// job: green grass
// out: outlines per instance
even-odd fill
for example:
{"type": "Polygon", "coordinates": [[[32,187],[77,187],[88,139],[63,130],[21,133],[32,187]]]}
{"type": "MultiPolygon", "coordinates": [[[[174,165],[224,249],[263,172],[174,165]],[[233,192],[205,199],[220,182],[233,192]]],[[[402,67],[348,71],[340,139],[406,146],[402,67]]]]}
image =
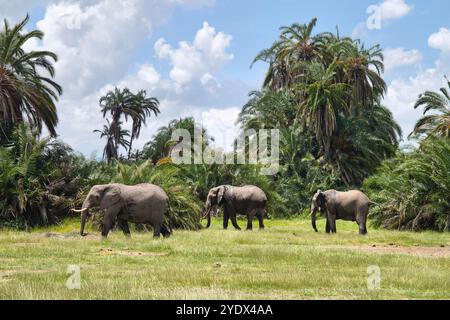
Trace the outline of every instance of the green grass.
{"type": "MultiPolygon", "coordinates": [[[[198,231],[176,231],[170,239],[153,240],[150,233],[132,233],[132,239],[125,238],[120,231],[112,232],[107,240],[101,240],[96,231],[90,230],[91,236],[83,238],[76,235],[79,226],[77,220],[69,220],[60,226],[35,230],[30,233],[0,230],[0,299],[343,299],[450,299],[450,234],[429,232],[415,233],[369,229],[369,236],[359,237],[356,224],[339,221],[337,227],[338,235],[325,235],[323,220],[318,223],[320,233],[314,233],[307,219],[287,220],[266,220],[266,231],[248,231],[221,230],[221,221],[215,220],[211,229],[198,231]],[[81,290],[66,289],[67,266],[73,264],[81,266],[81,290]],[[381,268],[381,290],[367,290],[367,268],[370,264],[381,268]],[[55,237],[48,237],[50,231],[55,237]]],[[[240,221],[240,226],[245,226],[244,221],[240,221]]]]}

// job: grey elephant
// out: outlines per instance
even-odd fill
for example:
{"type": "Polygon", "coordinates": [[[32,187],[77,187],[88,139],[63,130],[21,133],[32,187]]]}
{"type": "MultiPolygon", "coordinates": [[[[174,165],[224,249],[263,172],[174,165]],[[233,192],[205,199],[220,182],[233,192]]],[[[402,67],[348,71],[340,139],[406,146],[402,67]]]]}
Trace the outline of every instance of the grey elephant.
{"type": "Polygon", "coordinates": [[[340,192],[335,190],[321,191],[319,189],[312,199],[311,210],[312,227],[317,233],[316,222],[316,212],[320,211],[326,214],[326,233],[336,233],[336,220],[339,219],[350,221],[356,221],[359,227],[359,234],[363,235],[367,234],[366,223],[370,204],[376,204],[370,200],[363,192],[357,190],[353,190],[345,192],[340,192]]]}
{"type": "Polygon", "coordinates": [[[106,238],[110,230],[116,221],[126,236],[130,235],[128,222],[139,223],[148,223],[152,225],[154,230],[154,237],[160,237],[161,232],[166,237],[170,235],[171,231],[170,226],[164,225],[164,215],[170,208],[167,195],[163,189],[158,186],[150,184],[140,184],[131,186],[120,184],[93,185],[84,201],[81,210],[73,210],[73,211],[82,213],[81,220],[80,234],[85,237],[84,229],[87,218],[90,216],[89,209],[95,207],[99,207],[106,210],[103,220],[101,235],[106,238]]]}
{"type": "Polygon", "coordinates": [[[202,212],[202,219],[206,217],[208,218],[208,222],[207,227],[209,227],[211,222],[211,211],[217,212],[218,205],[223,207],[223,228],[227,229],[230,218],[235,229],[241,230],[236,220],[236,214],[243,214],[247,216],[247,230],[252,230],[252,222],[255,216],[258,218],[260,229],[264,229],[263,216],[264,218],[267,202],[267,198],[264,192],[258,187],[250,185],[238,187],[227,185],[223,185],[211,189],[208,194],[204,209],[202,212]]]}

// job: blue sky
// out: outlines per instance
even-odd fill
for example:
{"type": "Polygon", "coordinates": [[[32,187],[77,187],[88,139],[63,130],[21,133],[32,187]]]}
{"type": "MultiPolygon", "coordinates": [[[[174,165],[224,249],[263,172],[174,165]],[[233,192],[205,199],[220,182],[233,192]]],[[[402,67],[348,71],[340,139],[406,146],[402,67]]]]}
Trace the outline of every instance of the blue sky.
{"type": "Polygon", "coordinates": [[[102,126],[103,121],[98,110],[98,98],[108,90],[117,85],[135,89],[142,88],[161,99],[162,115],[156,119],[151,119],[136,146],[141,146],[163,125],[173,118],[192,115],[209,130],[223,147],[227,147],[237,130],[233,123],[250,90],[259,88],[266,69],[265,64],[259,63],[250,69],[251,61],[260,50],[269,46],[278,37],[278,27],[296,22],[305,23],[315,16],[319,19],[315,32],[334,31],[338,25],[341,34],[359,38],[368,46],[379,43],[385,51],[387,69],[384,76],[390,89],[384,103],[391,109],[407,136],[421,112],[411,110],[415,99],[424,90],[437,89],[444,84],[444,74],[450,74],[450,2],[442,0],[421,1],[417,0],[344,0],[340,1],[258,0],[239,1],[235,0],[89,0],[71,1],[47,0],[12,1],[0,0],[0,13],[15,22],[28,11],[31,15],[30,28],[39,28],[47,34],[42,42],[29,44],[30,49],[42,48],[54,50],[61,57],[56,66],[58,81],[62,83],[65,92],[59,103],[60,124],[57,129],[61,137],[76,149],[88,155],[95,151],[100,155],[104,143],[91,131],[102,126]],[[381,29],[367,30],[367,7],[377,5],[380,9],[381,29]]]}

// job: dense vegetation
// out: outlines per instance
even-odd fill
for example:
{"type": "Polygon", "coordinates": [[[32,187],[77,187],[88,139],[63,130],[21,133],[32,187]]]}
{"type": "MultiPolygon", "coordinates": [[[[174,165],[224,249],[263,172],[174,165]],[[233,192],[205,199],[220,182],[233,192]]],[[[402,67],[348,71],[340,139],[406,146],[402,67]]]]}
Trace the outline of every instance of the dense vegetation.
{"type": "MultiPolygon", "coordinates": [[[[54,223],[70,214],[70,208],[78,207],[91,185],[111,182],[134,183],[149,182],[161,185],[168,193],[173,211],[172,225],[179,228],[196,229],[200,228],[199,211],[210,187],[222,184],[256,184],[268,194],[270,216],[290,216],[308,211],[311,195],[318,189],[335,189],[363,188],[378,205],[372,215],[375,225],[390,228],[419,230],[430,229],[448,231],[450,222],[450,135],[450,95],[444,87],[440,92],[427,92],[420,96],[415,107],[424,107],[425,117],[419,120],[411,137],[418,140],[416,149],[409,151],[398,149],[402,132],[388,108],[381,104],[386,88],[383,78],[383,56],[380,46],[367,48],[357,40],[331,33],[314,34],[316,19],[305,25],[297,24],[281,28],[279,39],[269,48],[258,54],[254,62],[268,63],[268,70],[262,89],[249,93],[249,101],[243,106],[238,121],[243,129],[276,128],[280,130],[280,171],[274,176],[262,176],[258,165],[222,165],[216,164],[174,165],[169,157],[170,149],[180,141],[171,141],[172,130],[179,128],[198,131],[192,118],[174,120],[158,131],[142,150],[133,150],[133,141],[138,138],[148,118],[159,114],[159,101],[142,90],[132,93],[128,88],[117,88],[100,99],[99,110],[108,123],[97,132],[105,139],[104,162],[84,158],[62,142],[55,139],[57,120],[56,100],[63,90],[53,80],[56,55],[50,52],[26,52],[21,48],[30,38],[44,36],[39,31],[23,32],[28,18],[12,29],[6,22],[0,36],[0,219],[2,225],[22,227],[33,225],[54,223]],[[52,137],[42,138],[39,134],[44,123],[52,137]],[[122,127],[129,119],[132,124],[131,133],[122,127]],[[51,77],[38,73],[42,68],[51,77]]],[[[204,145],[214,146],[214,141],[202,128],[204,145]]]]}

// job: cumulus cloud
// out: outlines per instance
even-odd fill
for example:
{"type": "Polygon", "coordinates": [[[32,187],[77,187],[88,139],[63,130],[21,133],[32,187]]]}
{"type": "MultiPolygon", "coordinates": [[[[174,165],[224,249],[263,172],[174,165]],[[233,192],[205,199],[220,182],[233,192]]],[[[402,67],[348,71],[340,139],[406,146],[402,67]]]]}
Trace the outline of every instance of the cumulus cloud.
{"type": "Polygon", "coordinates": [[[369,6],[367,13],[370,15],[366,17],[369,19],[363,22],[359,22],[353,30],[352,37],[357,38],[363,38],[367,36],[369,29],[373,29],[377,30],[381,28],[385,25],[390,21],[399,19],[405,16],[411,12],[414,6],[407,4],[405,0],[385,0],[375,5],[369,6]]]}
{"type": "Polygon", "coordinates": [[[170,77],[180,88],[194,79],[199,79],[204,83],[209,82],[212,78],[211,73],[221,68],[227,62],[233,59],[233,55],[226,52],[231,43],[232,37],[222,32],[218,32],[206,22],[204,22],[202,28],[198,30],[192,43],[185,41],[180,42],[177,48],[173,48],[164,38],[160,38],[154,45],[155,52],[158,58],[169,60],[171,66],[170,77]]]}
{"type": "Polygon", "coordinates": [[[388,91],[383,103],[390,108],[393,113],[395,118],[400,123],[406,137],[412,130],[417,120],[422,116],[423,110],[413,108],[418,96],[428,90],[437,91],[442,87],[446,86],[446,82],[444,76],[450,74],[450,56],[449,52],[443,51],[435,63],[434,68],[423,69],[419,69],[416,75],[406,78],[397,78],[391,81],[388,87],[388,91]]]}
{"type": "Polygon", "coordinates": [[[401,18],[407,15],[412,10],[412,6],[407,4],[404,0],[385,0],[378,6],[380,6],[381,14],[381,18],[384,20],[393,20],[401,18]]]}
{"type": "Polygon", "coordinates": [[[411,50],[406,50],[401,47],[398,48],[391,48],[385,49],[383,53],[384,55],[384,62],[386,73],[394,69],[398,68],[417,64],[421,61],[423,57],[421,52],[415,49],[411,50]]]}
{"type": "Polygon", "coordinates": [[[450,30],[446,28],[440,28],[440,29],[437,33],[433,33],[429,38],[428,41],[428,45],[432,48],[440,50],[447,52],[450,52],[450,30]]]}
{"type": "Polygon", "coordinates": [[[163,116],[151,120],[136,145],[140,146],[161,126],[171,119],[195,113],[199,114],[223,95],[215,90],[223,85],[217,82],[212,74],[233,56],[224,53],[232,37],[215,30],[206,23],[192,42],[185,42],[191,49],[194,56],[199,53],[198,65],[193,64],[186,68],[177,62],[182,58],[170,47],[170,57],[179,68],[173,71],[173,78],[183,83],[187,87],[182,94],[177,94],[175,90],[178,84],[175,80],[164,78],[156,68],[149,62],[141,64],[133,75],[129,73],[130,67],[135,67],[132,60],[142,42],[149,41],[152,33],[158,26],[168,21],[176,6],[184,6],[194,8],[213,5],[215,0],[67,0],[63,1],[35,0],[27,1],[26,5],[17,1],[0,0],[3,14],[15,22],[22,18],[23,12],[39,6],[45,9],[43,18],[35,24],[45,35],[43,41],[35,41],[27,44],[27,50],[36,49],[51,50],[58,54],[59,59],[56,65],[56,81],[63,86],[65,92],[58,103],[59,119],[58,132],[61,138],[69,143],[76,149],[88,155],[95,149],[101,155],[103,144],[92,130],[100,128],[104,122],[99,111],[98,102],[99,98],[115,86],[129,86],[132,90],[146,89],[150,95],[159,97],[163,116]]]}
{"type": "Polygon", "coordinates": [[[64,86],[66,98],[83,97],[99,89],[109,82],[117,80],[125,76],[128,68],[128,61],[141,41],[149,36],[155,27],[162,23],[169,17],[173,7],[173,1],[141,0],[104,0],[100,1],[62,2],[51,4],[47,7],[44,18],[37,22],[37,28],[44,32],[45,36],[39,47],[56,52],[59,56],[59,60],[56,65],[56,80],[64,86]]]}
{"type": "MultiPolygon", "coordinates": [[[[234,56],[226,52],[232,37],[216,30],[205,22],[202,27],[197,31],[192,41],[181,41],[176,49],[164,40],[157,40],[154,46],[155,57],[159,60],[157,64],[148,61],[138,66],[136,72],[125,76],[119,80],[109,82],[93,93],[78,101],[71,99],[63,104],[62,114],[60,126],[61,137],[83,153],[89,155],[93,149],[97,149],[97,155],[101,155],[101,151],[103,142],[92,131],[100,127],[103,122],[98,106],[98,99],[108,91],[116,87],[127,87],[134,91],[141,89],[146,89],[149,95],[157,97],[160,102],[161,113],[157,118],[151,117],[141,132],[141,137],[135,142],[134,147],[140,148],[156,133],[157,129],[175,118],[194,117],[199,124],[205,126],[215,138],[218,145],[228,151],[235,135],[236,128],[235,123],[241,106],[246,99],[248,93],[252,88],[237,80],[224,80],[220,81],[213,76],[234,56]],[[156,65],[161,65],[160,61],[168,61],[171,68],[167,75],[157,70],[156,65]],[[72,123],[73,119],[77,119],[77,124],[72,123]],[[84,134],[77,134],[80,130],[84,134]]],[[[130,122],[125,127],[130,127],[130,122]]]]}

